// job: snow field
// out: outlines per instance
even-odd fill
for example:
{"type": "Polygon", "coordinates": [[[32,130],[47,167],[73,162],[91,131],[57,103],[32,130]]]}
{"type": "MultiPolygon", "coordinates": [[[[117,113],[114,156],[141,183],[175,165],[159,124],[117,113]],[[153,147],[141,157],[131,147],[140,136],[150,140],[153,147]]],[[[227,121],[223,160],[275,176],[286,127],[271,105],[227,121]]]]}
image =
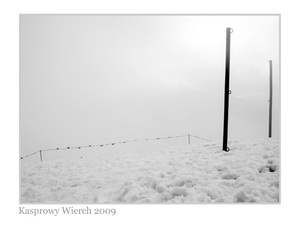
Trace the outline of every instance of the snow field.
{"type": "Polygon", "coordinates": [[[21,203],[160,203],[239,203],[243,202],[250,203],[274,203],[279,202],[279,170],[279,140],[272,138],[229,142],[230,152],[222,152],[220,143],[214,142],[205,142],[195,145],[148,150],[138,149],[132,149],[128,151],[121,151],[111,148],[102,148],[96,157],[77,160],[61,160],[44,162],[26,163],[22,161],[20,181],[21,193],[21,203]]]}

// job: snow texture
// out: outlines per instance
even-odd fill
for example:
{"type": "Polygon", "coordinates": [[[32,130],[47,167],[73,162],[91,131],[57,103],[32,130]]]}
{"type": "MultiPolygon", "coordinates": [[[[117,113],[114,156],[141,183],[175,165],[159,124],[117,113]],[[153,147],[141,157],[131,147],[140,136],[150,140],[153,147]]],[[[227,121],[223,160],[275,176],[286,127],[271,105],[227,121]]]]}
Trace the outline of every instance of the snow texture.
{"type": "Polygon", "coordinates": [[[232,151],[227,152],[221,151],[221,144],[217,142],[205,142],[195,145],[157,149],[150,151],[143,151],[143,149],[133,149],[126,152],[111,148],[102,148],[99,158],[85,158],[78,160],[62,160],[31,163],[21,162],[20,190],[21,194],[20,199],[22,203],[156,203],[275,203],[280,201],[280,187],[279,176],[280,172],[279,161],[279,140],[273,139],[259,139],[243,141],[232,141],[228,143],[232,151]]]}

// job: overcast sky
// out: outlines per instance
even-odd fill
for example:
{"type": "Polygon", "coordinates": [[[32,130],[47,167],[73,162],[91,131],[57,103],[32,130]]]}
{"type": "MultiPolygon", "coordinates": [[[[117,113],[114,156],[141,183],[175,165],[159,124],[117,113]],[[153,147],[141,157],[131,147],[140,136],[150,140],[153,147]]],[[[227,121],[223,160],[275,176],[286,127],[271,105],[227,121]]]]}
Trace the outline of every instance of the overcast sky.
{"type": "Polygon", "coordinates": [[[229,115],[229,140],[234,140],[268,136],[269,60],[273,60],[273,136],[279,136],[280,103],[279,50],[279,16],[122,16],[20,15],[20,150],[21,156],[43,149],[61,147],[95,144],[135,139],[179,135],[189,133],[212,140],[222,140],[223,130],[224,87],[225,75],[225,55],[226,27],[234,28],[231,38],[230,108],[229,115]]]}

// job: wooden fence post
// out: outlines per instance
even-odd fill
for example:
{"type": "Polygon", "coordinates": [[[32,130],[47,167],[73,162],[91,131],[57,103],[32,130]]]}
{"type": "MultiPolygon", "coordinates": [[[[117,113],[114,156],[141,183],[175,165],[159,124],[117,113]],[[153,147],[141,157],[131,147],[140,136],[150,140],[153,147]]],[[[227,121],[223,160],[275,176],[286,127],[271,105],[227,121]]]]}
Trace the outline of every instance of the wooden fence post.
{"type": "Polygon", "coordinates": [[[40,149],[40,159],[42,163],[42,151],[40,149]]]}

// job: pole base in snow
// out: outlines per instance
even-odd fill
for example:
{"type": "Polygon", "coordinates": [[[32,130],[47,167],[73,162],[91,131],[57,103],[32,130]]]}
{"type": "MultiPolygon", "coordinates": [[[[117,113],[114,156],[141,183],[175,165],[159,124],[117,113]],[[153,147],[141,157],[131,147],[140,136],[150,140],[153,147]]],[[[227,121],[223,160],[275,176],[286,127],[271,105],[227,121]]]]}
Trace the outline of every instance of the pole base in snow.
{"type": "Polygon", "coordinates": [[[224,148],[223,151],[228,152],[230,151],[230,148],[228,146],[225,150],[224,148]]]}

